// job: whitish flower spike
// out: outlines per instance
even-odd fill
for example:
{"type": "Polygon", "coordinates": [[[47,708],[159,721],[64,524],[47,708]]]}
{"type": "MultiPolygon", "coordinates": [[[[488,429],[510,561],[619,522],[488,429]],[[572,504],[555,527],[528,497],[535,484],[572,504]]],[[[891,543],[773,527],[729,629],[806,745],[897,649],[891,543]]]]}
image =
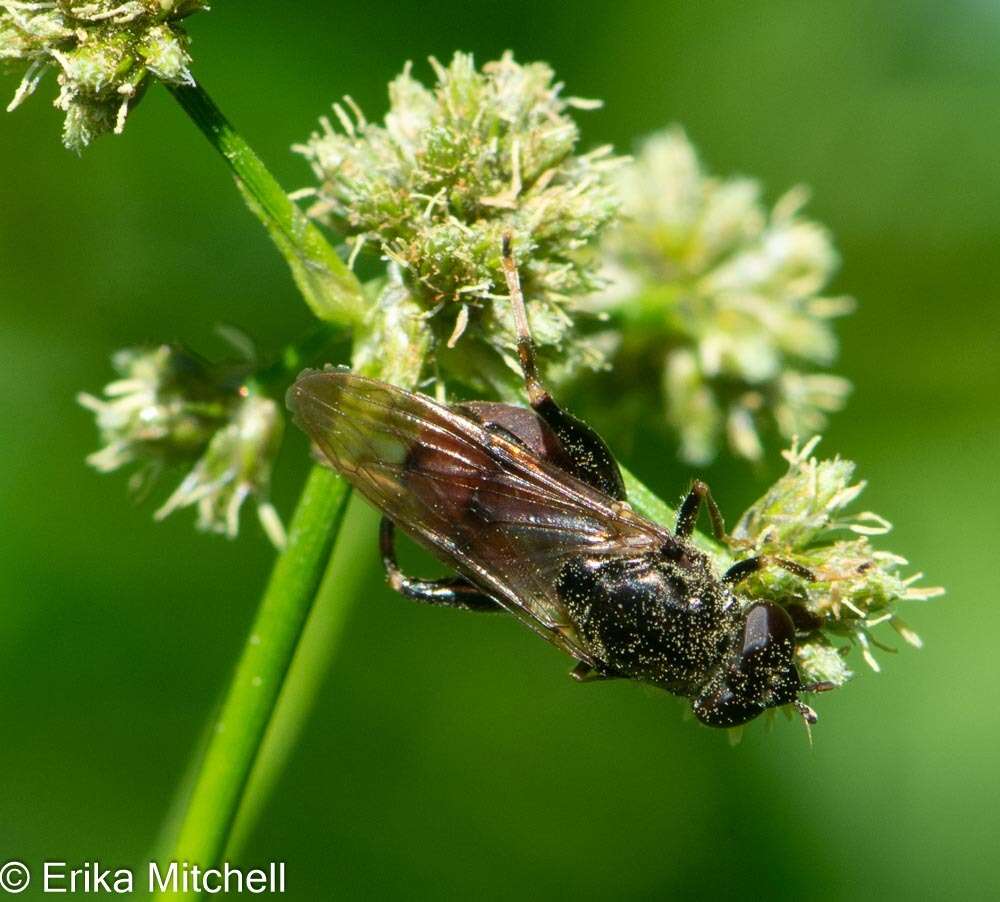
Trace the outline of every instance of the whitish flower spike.
{"type": "Polygon", "coordinates": [[[390,86],[390,108],[381,125],[368,121],[350,98],[334,106],[334,116],[298,150],[308,158],[318,181],[311,215],[337,231],[352,246],[352,258],[372,250],[389,262],[388,297],[377,303],[368,332],[358,343],[358,363],[377,356],[392,332],[407,336],[403,353],[412,363],[405,371],[389,374],[401,381],[413,381],[421,375],[456,378],[475,388],[513,397],[517,392],[514,334],[500,262],[502,235],[512,233],[536,341],[551,360],[556,350],[566,367],[599,363],[600,355],[576,336],[570,314],[574,298],[599,287],[596,240],[618,210],[611,175],[621,162],[605,147],[583,155],[575,153],[579,132],[570,112],[589,104],[564,97],[551,69],[543,63],[519,64],[508,54],[477,69],[469,55],[457,54],[447,67],[431,59],[436,84],[429,88],[414,79],[409,65],[390,86]]]}
{"type": "Polygon", "coordinates": [[[154,349],[127,349],[114,354],[113,365],[121,377],[105,386],[103,399],[83,392],[78,395],[79,404],[94,412],[104,447],[87,458],[88,463],[101,472],[110,472],[133,463],[142,464],[132,479],[133,488],[140,489],[148,486],[164,465],[196,459],[209,442],[216,429],[229,418],[229,402],[225,393],[215,389],[210,372],[200,359],[179,349],[165,345],[154,349]]]}
{"type": "Polygon", "coordinates": [[[240,509],[246,498],[254,496],[263,528],[276,547],[284,546],[285,536],[280,519],[267,498],[272,466],[280,446],[283,430],[283,415],[275,401],[251,392],[246,383],[248,365],[216,367],[181,349],[165,346],[153,349],[134,349],[118,352],[112,360],[121,377],[105,386],[103,398],[81,392],[78,402],[94,413],[104,446],[87,458],[88,463],[104,474],[133,464],[137,467],[130,480],[132,490],[145,494],[168,467],[194,466],[155,516],[160,520],[179,508],[197,505],[199,528],[235,537],[238,531],[240,509]]]}
{"type": "Polygon", "coordinates": [[[760,427],[772,424],[786,437],[811,433],[825,426],[826,414],[842,407],[850,386],[844,379],[814,370],[831,365],[838,347],[829,320],[853,309],[850,299],[821,296],[838,263],[827,231],[800,215],[806,192],[793,188],[769,212],[761,203],[759,186],[748,178],[718,179],[707,175],[682,129],[675,127],[654,135],[644,143],[634,164],[621,171],[619,182],[623,203],[623,222],[606,240],[617,285],[600,302],[603,309],[621,317],[625,333],[620,357],[615,367],[627,373],[639,361],[664,360],[662,384],[668,422],[679,432],[681,456],[692,464],[708,463],[724,440],[736,455],[755,460],[763,454],[760,427]]]}
{"type": "Polygon", "coordinates": [[[194,505],[198,512],[198,528],[235,538],[239,529],[239,512],[245,500],[252,496],[256,499],[261,525],[276,547],[283,548],[286,541],[285,532],[277,512],[267,499],[273,462],[281,443],[284,422],[278,404],[271,399],[250,394],[241,402],[228,425],[216,432],[205,452],[167,501],[156,513],[156,519],[163,519],[177,509],[194,505]]]}
{"type": "Polygon", "coordinates": [[[68,148],[81,152],[95,137],[107,132],[121,133],[130,109],[145,90],[150,75],[170,84],[191,84],[189,38],[179,23],[183,18],[208,6],[203,0],[98,0],[89,3],[60,0],[48,2],[20,2],[16,0],[0,0],[0,64],[24,69],[23,79],[7,109],[12,112],[34,91],[48,70],[56,70],[60,91],[54,105],[66,113],[63,140],[68,148]]]}

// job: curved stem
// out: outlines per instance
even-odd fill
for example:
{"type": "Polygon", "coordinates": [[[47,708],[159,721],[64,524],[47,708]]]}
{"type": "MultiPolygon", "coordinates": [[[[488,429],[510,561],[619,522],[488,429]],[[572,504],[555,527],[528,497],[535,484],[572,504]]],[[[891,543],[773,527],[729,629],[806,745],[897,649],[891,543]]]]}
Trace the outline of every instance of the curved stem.
{"type": "MultiPolygon", "coordinates": [[[[348,484],[333,472],[316,466],[309,476],[292,519],[287,546],[276,563],[242,655],[197,770],[172,853],[172,860],[207,868],[217,865],[226,847],[252,771],[274,713],[338,532],[349,494],[348,484]]],[[[169,90],[230,167],[248,204],[287,261],[298,286],[319,319],[342,326],[354,326],[362,321],[367,303],[361,284],[320,232],[295,205],[240,134],[236,132],[200,86],[169,86],[169,90]]],[[[291,369],[301,363],[300,348],[279,362],[277,370],[291,369]]],[[[325,328],[319,328],[315,339],[321,342],[325,328]]]]}
{"type": "Polygon", "coordinates": [[[363,319],[367,304],[360,282],[318,229],[291,200],[246,141],[230,124],[199,83],[191,85],[167,85],[168,89],[224,159],[237,178],[237,183],[251,209],[266,226],[272,239],[287,261],[297,285],[316,316],[322,320],[355,325],[363,319]]]}
{"type": "Polygon", "coordinates": [[[619,466],[626,486],[626,490],[629,501],[635,510],[644,516],[673,530],[677,512],[663,501],[631,472],[619,462],[619,466]]]}
{"type": "Polygon", "coordinates": [[[316,465],[310,474],[291,523],[287,548],[278,559],[215,726],[201,765],[172,856],[173,861],[194,863],[205,869],[216,865],[222,856],[247,782],[280,693],[342,519],[349,492],[346,482],[331,471],[316,465]]]}

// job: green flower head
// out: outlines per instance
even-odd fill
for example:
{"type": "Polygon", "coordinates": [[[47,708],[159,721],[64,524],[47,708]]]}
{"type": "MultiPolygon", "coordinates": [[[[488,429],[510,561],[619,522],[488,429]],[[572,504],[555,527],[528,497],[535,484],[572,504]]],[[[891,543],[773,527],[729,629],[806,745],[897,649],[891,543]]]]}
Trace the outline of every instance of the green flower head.
{"type": "Polygon", "coordinates": [[[680,435],[681,457],[698,465],[711,460],[724,440],[738,456],[756,460],[763,454],[760,427],[771,425],[787,438],[823,428],[827,413],[841,409],[850,386],[844,379],[816,370],[833,362],[838,347],[829,320],[852,309],[851,300],[822,296],[838,262],[827,231],[800,215],[806,192],[793,188],[768,211],[761,203],[758,183],[744,178],[718,179],[706,174],[683,130],[675,127],[653,135],[642,146],[636,161],[619,174],[623,203],[623,221],[605,243],[613,264],[614,290],[599,301],[603,309],[622,318],[624,333],[619,362],[624,373],[659,363],[667,419],[680,435]]]}
{"type": "Polygon", "coordinates": [[[926,600],[943,594],[943,589],[916,585],[923,574],[903,575],[907,560],[873,546],[870,538],[888,533],[891,524],[873,512],[847,513],[847,508],[857,499],[866,484],[853,481],[854,463],[843,459],[817,460],[812,453],[819,439],[814,439],[800,448],[795,444],[784,454],[789,471],[744,513],[731,534],[735,544],[756,553],[788,560],[807,568],[816,579],[810,580],[778,567],[769,567],[747,580],[743,591],[754,600],[769,600],[793,608],[797,621],[809,631],[809,638],[798,646],[799,663],[805,682],[829,682],[839,687],[852,675],[843,658],[852,645],[860,647],[864,659],[875,670],[880,669],[871,646],[885,647],[872,631],[881,624],[888,624],[906,642],[919,648],[921,639],[895,613],[900,602],[926,600]]]}
{"type": "MultiPolygon", "coordinates": [[[[435,366],[466,381],[510,394],[517,382],[512,364],[515,342],[501,266],[501,236],[511,232],[535,335],[543,353],[559,348],[561,360],[596,362],[597,354],[573,337],[572,300],[599,287],[597,238],[616,213],[617,204],[610,174],[620,163],[605,147],[584,155],[575,154],[579,131],[569,111],[594,106],[589,102],[564,97],[551,69],[543,63],[518,64],[509,53],[477,70],[470,55],[456,54],[447,67],[431,59],[437,82],[430,88],[415,80],[408,65],[389,87],[390,109],[382,124],[371,124],[349,98],[335,108],[339,130],[328,119],[300,150],[309,159],[319,182],[311,214],[346,238],[354,254],[371,247],[390,264],[389,289],[398,295],[390,309],[398,313],[402,296],[411,304],[408,315],[422,317],[421,330],[435,366]],[[447,353],[461,339],[462,354],[447,353]]],[[[372,335],[384,337],[384,328],[373,324],[372,335]]]]}
{"type": "Polygon", "coordinates": [[[191,83],[188,37],[178,23],[182,18],[207,7],[203,0],[118,0],[27,2],[0,0],[0,64],[26,68],[20,85],[7,109],[11,112],[32,94],[48,70],[55,69],[60,90],[54,105],[66,113],[62,140],[68,148],[80,151],[96,137],[107,132],[121,133],[131,106],[140,98],[150,75],[172,84],[191,83]]]}

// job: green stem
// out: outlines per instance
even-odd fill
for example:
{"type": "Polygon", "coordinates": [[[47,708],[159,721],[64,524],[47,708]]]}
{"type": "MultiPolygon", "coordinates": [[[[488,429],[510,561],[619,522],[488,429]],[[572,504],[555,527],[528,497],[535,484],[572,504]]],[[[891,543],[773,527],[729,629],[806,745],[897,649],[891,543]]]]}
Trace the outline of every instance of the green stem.
{"type": "MultiPolygon", "coordinates": [[[[286,549],[277,561],[234,676],[194,778],[193,785],[173,846],[172,861],[187,861],[205,868],[218,864],[228,842],[252,772],[288,677],[289,671],[340,526],[349,492],[346,482],[330,471],[316,466],[310,474],[293,517],[286,549]]],[[[240,134],[236,132],[200,86],[171,86],[170,91],[229,166],[249,207],[262,222],[290,266],[295,281],[316,315],[326,322],[349,328],[361,323],[367,304],[362,286],[321,233],[295,205],[240,134]]],[[[328,325],[264,376],[280,380],[303,362],[300,351],[309,352],[331,335],[328,325]]]]}
{"type": "MultiPolygon", "coordinates": [[[[270,799],[312,709],[315,700],[335,658],[332,652],[338,646],[352,602],[378,564],[375,539],[378,515],[359,495],[351,497],[335,547],[293,661],[283,690],[243,796],[224,856],[227,861],[237,860],[270,799]]],[[[631,504],[642,515],[673,528],[677,513],[630,472],[622,466],[631,504]]],[[[696,539],[708,552],[720,551],[710,539],[699,534],[696,539]]]]}
{"type": "Polygon", "coordinates": [[[676,518],[676,511],[664,502],[632,473],[618,462],[625,482],[627,495],[630,503],[636,511],[651,520],[672,529],[676,518]]]}
{"type": "Polygon", "coordinates": [[[225,160],[237,178],[237,183],[250,207],[266,226],[273,240],[288,262],[297,285],[316,316],[322,320],[354,326],[362,321],[367,305],[361,284],[316,226],[297,207],[242,136],[233,128],[200,84],[166,86],[199,128],[225,160]]]}
{"type": "Polygon", "coordinates": [[[280,698],[246,788],[224,857],[228,861],[237,861],[269,801],[304,728],[331,667],[336,661],[336,651],[350,612],[364,585],[379,569],[376,540],[378,513],[355,492],[351,498],[328,566],[289,672],[280,698]]]}
{"type": "Polygon", "coordinates": [[[331,471],[317,465],[310,474],[292,520],[287,547],[275,567],[205,753],[171,858],[177,862],[187,861],[205,868],[216,866],[222,856],[251,770],[283,685],[343,515],[349,492],[346,482],[331,471]]]}

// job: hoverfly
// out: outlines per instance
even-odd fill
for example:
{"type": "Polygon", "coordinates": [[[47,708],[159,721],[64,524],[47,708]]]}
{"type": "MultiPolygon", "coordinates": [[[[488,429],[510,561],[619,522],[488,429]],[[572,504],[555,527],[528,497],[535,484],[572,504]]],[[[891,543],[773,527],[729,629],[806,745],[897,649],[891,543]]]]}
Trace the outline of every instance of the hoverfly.
{"type": "Polygon", "coordinates": [[[449,405],[340,369],[303,372],[288,392],[288,406],[323,458],[382,512],[380,546],[389,585],[409,599],[477,611],[507,611],[577,661],[571,675],[579,680],[630,678],[648,682],[690,700],[697,719],[713,727],[737,727],[771,707],[793,704],[809,724],[817,715],[799,699],[800,693],[833,688],[826,684],[803,685],[794,660],[796,629],[787,611],[775,603],[747,603],[734,592],[740,581],[763,567],[776,564],[811,579],[811,574],[794,563],[763,557],[741,559],[719,578],[707,556],[690,541],[700,508],[706,503],[717,538],[726,537],[721,515],[705,484],[696,481],[680,508],[673,532],[636,514],[629,506],[620,470],[606,444],[593,430],[558,406],[539,378],[526,310],[508,234],[503,241],[502,262],[515,317],[518,353],[531,409],[489,401],[449,405]],[[433,581],[405,576],[398,568],[393,544],[396,524],[458,575],[433,581]]]}

